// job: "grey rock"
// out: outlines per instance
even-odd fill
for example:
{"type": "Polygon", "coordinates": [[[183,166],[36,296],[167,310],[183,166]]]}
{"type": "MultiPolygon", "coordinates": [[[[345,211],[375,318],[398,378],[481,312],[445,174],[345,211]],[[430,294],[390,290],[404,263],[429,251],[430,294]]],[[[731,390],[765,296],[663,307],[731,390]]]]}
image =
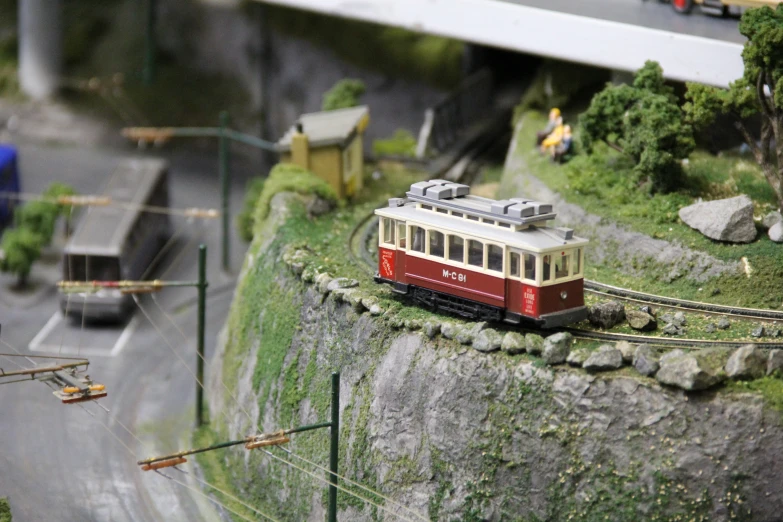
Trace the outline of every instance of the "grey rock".
{"type": "Polygon", "coordinates": [[[301,278],[303,282],[309,283],[313,283],[317,274],[313,267],[306,267],[301,274],[301,278]]]}
{"type": "Polygon", "coordinates": [[[649,345],[643,344],[638,346],[633,359],[633,367],[641,374],[647,376],[652,376],[657,372],[660,366],[660,355],[658,351],[649,345]]]}
{"type": "Polygon", "coordinates": [[[770,375],[777,371],[783,373],[783,350],[771,350],[768,357],[766,372],[767,375],[770,375]]]}
{"type": "Polygon", "coordinates": [[[663,354],[660,358],[660,362],[662,363],[667,360],[670,359],[682,356],[682,355],[686,355],[686,351],[679,349],[675,349],[663,354]]]}
{"type": "Polygon", "coordinates": [[[542,353],[542,357],[546,363],[551,365],[565,363],[573,342],[573,337],[570,333],[562,332],[547,337],[544,341],[544,347],[542,353]]]}
{"type": "Polygon", "coordinates": [[[764,216],[762,223],[765,228],[769,229],[776,224],[783,222],[783,216],[780,212],[774,211],[764,216]]]}
{"type": "MultiPolygon", "coordinates": [[[[386,311],[385,315],[386,315],[389,324],[392,328],[399,329],[405,327],[405,320],[395,314],[391,311],[386,311]]],[[[373,310],[371,307],[370,312],[373,316],[373,310]]]]}
{"type": "Polygon", "coordinates": [[[753,379],[761,377],[765,374],[767,363],[767,356],[762,350],[753,345],[746,345],[737,349],[729,358],[726,364],[725,369],[727,376],[734,379],[753,379]]]}
{"type": "Polygon", "coordinates": [[[383,314],[384,312],[383,308],[378,304],[373,304],[369,309],[370,314],[374,316],[378,316],[383,314]]]}
{"type": "Polygon", "coordinates": [[[626,341],[620,341],[616,343],[615,348],[619,350],[622,355],[623,362],[628,363],[632,363],[637,347],[634,345],[626,341]]]}
{"type": "Polygon", "coordinates": [[[472,343],[478,334],[486,327],[487,323],[485,322],[478,322],[466,326],[458,330],[456,334],[455,338],[459,343],[467,345],[472,343]]]}
{"type": "Polygon", "coordinates": [[[364,308],[363,301],[364,297],[361,292],[355,291],[346,294],[348,301],[351,305],[353,309],[356,313],[360,313],[364,311],[365,307],[364,308]]]}
{"type": "Polygon", "coordinates": [[[705,236],[715,240],[739,243],[747,243],[753,241],[756,237],[756,231],[753,216],[753,202],[746,194],[732,198],[698,203],[680,209],[679,216],[686,225],[699,231],[705,236]]]}
{"type": "Polygon", "coordinates": [[[449,339],[453,339],[455,338],[460,327],[455,323],[449,322],[445,322],[441,324],[441,333],[445,338],[449,339]]]}
{"type": "Polygon", "coordinates": [[[706,327],[705,328],[705,332],[711,334],[716,332],[717,330],[717,328],[715,324],[713,323],[708,323],[706,327]]]}
{"type": "Polygon", "coordinates": [[[676,357],[662,358],[659,369],[655,377],[660,383],[680,388],[688,391],[701,390],[709,388],[725,380],[726,375],[723,369],[730,352],[722,349],[708,349],[676,357]]]}
{"type": "Polygon", "coordinates": [[[783,222],[778,222],[771,227],[768,232],[769,239],[774,242],[779,243],[783,243],[783,222]]]}
{"type": "Polygon", "coordinates": [[[331,280],[327,285],[327,290],[332,292],[338,289],[344,289],[356,287],[360,284],[356,279],[342,278],[342,277],[331,280]]]}
{"type": "Polygon", "coordinates": [[[339,288],[332,291],[332,295],[340,302],[352,303],[351,300],[351,295],[357,293],[356,289],[352,288],[339,288]]]}
{"type": "Polygon", "coordinates": [[[592,324],[603,329],[609,329],[622,322],[625,318],[625,309],[623,305],[616,301],[609,301],[599,303],[589,308],[588,313],[588,321],[592,324]]]}
{"type": "Polygon", "coordinates": [[[773,328],[769,329],[770,328],[766,329],[766,334],[770,337],[776,338],[781,336],[781,329],[777,328],[773,328]]]}
{"type": "Polygon", "coordinates": [[[731,324],[729,320],[725,318],[721,318],[716,325],[718,329],[725,330],[729,328],[731,324]]]}
{"type": "Polygon", "coordinates": [[[421,321],[414,319],[408,319],[404,321],[404,325],[407,330],[417,330],[422,328],[422,325],[421,321]]]}
{"type": "Polygon", "coordinates": [[[335,205],[330,201],[316,196],[311,199],[307,205],[306,209],[309,216],[319,216],[327,213],[333,209],[335,205]]]}
{"type": "Polygon", "coordinates": [[[683,329],[678,326],[674,324],[668,324],[663,328],[662,332],[667,335],[675,336],[683,334],[683,329]]]}
{"type": "Polygon", "coordinates": [[[441,330],[441,324],[433,321],[426,321],[423,326],[423,330],[426,336],[431,339],[435,337],[441,330]]]}
{"type": "Polygon", "coordinates": [[[318,274],[315,278],[315,282],[317,289],[320,293],[325,294],[330,291],[328,287],[332,280],[331,276],[325,272],[324,273],[318,274]]]}
{"type": "Polygon", "coordinates": [[[750,335],[753,337],[760,338],[764,336],[766,332],[765,333],[765,328],[762,326],[758,326],[751,331],[750,335]]]}
{"type": "Polygon", "coordinates": [[[517,332],[513,332],[509,331],[504,336],[501,345],[502,350],[512,355],[521,353],[525,351],[526,345],[525,336],[517,332]]]}
{"type": "Polygon", "coordinates": [[[681,327],[686,325],[687,321],[685,316],[683,312],[676,312],[674,315],[673,324],[674,324],[681,327]]]}
{"type": "Polygon", "coordinates": [[[566,361],[569,365],[577,367],[581,367],[591,354],[592,352],[586,349],[578,349],[571,351],[566,359],[566,361]]]}
{"type": "Polygon", "coordinates": [[[525,337],[525,345],[527,353],[534,355],[540,355],[544,348],[544,338],[537,334],[527,334],[525,337]]]}
{"type": "Polygon", "coordinates": [[[503,341],[503,335],[499,332],[491,328],[487,328],[480,331],[473,340],[473,348],[482,352],[490,352],[499,350],[503,341]]]}
{"type": "Polygon", "coordinates": [[[641,311],[650,315],[657,318],[655,310],[650,306],[648,305],[644,305],[640,307],[639,306],[639,311],[641,311]]]}
{"type": "Polygon", "coordinates": [[[378,299],[374,296],[364,296],[361,301],[364,308],[370,310],[373,305],[378,305],[379,303],[378,299]]]}
{"type": "Polygon", "coordinates": [[[633,329],[641,331],[651,331],[657,329],[657,321],[653,316],[645,312],[634,310],[630,310],[626,312],[626,317],[629,324],[633,329]]]}
{"type": "Polygon", "coordinates": [[[623,364],[623,357],[621,351],[609,345],[604,345],[590,355],[583,365],[583,368],[589,371],[600,371],[615,370],[621,368],[623,364]]]}

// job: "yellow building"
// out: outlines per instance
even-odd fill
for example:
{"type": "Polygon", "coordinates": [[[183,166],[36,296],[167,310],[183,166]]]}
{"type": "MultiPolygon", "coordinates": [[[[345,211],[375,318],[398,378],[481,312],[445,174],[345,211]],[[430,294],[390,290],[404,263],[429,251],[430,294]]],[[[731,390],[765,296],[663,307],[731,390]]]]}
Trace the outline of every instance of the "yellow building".
{"type": "Polygon", "coordinates": [[[365,106],[322,112],[303,114],[296,123],[276,144],[281,156],[281,162],[296,164],[311,171],[329,183],[341,199],[353,196],[362,188],[363,174],[363,134],[369,122],[369,109],[365,106]]]}

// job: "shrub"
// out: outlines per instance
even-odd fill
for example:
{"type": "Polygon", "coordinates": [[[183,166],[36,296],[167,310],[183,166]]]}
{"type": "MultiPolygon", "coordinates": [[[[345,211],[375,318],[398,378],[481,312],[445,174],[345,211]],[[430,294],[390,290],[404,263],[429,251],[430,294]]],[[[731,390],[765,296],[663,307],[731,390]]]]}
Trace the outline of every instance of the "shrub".
{"type": "Polygon", "coordinates": [[[269,176],[264,185],[256,204],[254,220],[254,224],[258,224],[266,219],[268,215],[270,202],[273,196],[280,192],[288,191],[303,194],[314,194],[322,198],[333,202],[337,200],[337,196],[333,189],[323,180],[311,172],[299,166],[285,163],[280,163],[271,170],[269,176]]]}
{"type": "Polygon", "coordinates": [[[411,132],[405,129],[397,129],[391,138],[385,139],[379,139],[374,141],[372,147],[375,156],[399,156],[414,157],[416,153],[417,141],[411,132]]]}
{"type": "Polygon", "coordinates": [[[366,89],[364,82],[356,79],[344,79],[339,81],[328,91],[323,96],[322,111],[328,111],[346,108],[354,107],[359,104],[359,98],[365,93],[366,89]]]}
{"type": "Polygon", "coordinates": [[[253,221],[255,209],[264,187],[265,183],[265,179],[260,177],[255,177],[247,182],[246,187],[242,211],[236,217],[236,226],[240,236],[244,241],[248,242],[252,241],[253,235],[253,221]]]}

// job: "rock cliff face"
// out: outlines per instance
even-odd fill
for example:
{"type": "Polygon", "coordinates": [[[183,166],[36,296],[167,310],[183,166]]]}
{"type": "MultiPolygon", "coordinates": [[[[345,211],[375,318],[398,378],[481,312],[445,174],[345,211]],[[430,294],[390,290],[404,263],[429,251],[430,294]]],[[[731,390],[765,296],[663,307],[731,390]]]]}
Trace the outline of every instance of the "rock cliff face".
{"type": "MultiPolygon", "coordinates": [[[[270,218],[251,246],[233,308],[210,372],[210,410],[222,436],[245,436],[258,423],[265,431],[329,419],[329,372],[341,371],[340,473],[373,489],[431,520],[775,520],[783,508],[783,427],[782,415],[753,394],[675,392],[626,369],[597,376],[567,366],[547,367],[536,357],[499,352],[483,353],[436,334],[431,340],[414,321],[399,321],[405,307],[374,316],[338,293],[303,282],[282,260],[288,220],[303,206],[289,195],[277,195],[270,218]]],[[[225,463],[232,485],[250,502],[284,520],[324,520],[326,496],[324,484],[262,453],[228,452],[225,463]]],[[[323,466],[328,464],[328,434],[321,431],[292,436],[291,451],[323,466]]],[[[341,492],[339,520],[397,520],[393,516],[341,492]]],[[[415,517],[371,494],[371,500],[409,520],[415,517]]],[[[293,459],[295,464],[320,473],[304,461],[293,459]]],[[[368,495],[348,485],[351,492],[368,495]]]]}

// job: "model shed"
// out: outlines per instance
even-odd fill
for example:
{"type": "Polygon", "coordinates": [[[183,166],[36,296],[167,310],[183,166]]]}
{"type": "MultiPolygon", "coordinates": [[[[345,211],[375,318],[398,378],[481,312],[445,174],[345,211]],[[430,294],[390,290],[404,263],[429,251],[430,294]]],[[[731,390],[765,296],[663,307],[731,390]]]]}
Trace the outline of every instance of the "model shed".
{"type": "Polygon", "coordinates": [[[363,134],[369,122],[369,111],[367,106],[356,107],[331,111],[303,114],[299,119],[279,141],[277,145],[282,162],[293,163],[309,170],[329,183],[341,199],[353,196],[361,189],[363,172],[363,134]]]}

